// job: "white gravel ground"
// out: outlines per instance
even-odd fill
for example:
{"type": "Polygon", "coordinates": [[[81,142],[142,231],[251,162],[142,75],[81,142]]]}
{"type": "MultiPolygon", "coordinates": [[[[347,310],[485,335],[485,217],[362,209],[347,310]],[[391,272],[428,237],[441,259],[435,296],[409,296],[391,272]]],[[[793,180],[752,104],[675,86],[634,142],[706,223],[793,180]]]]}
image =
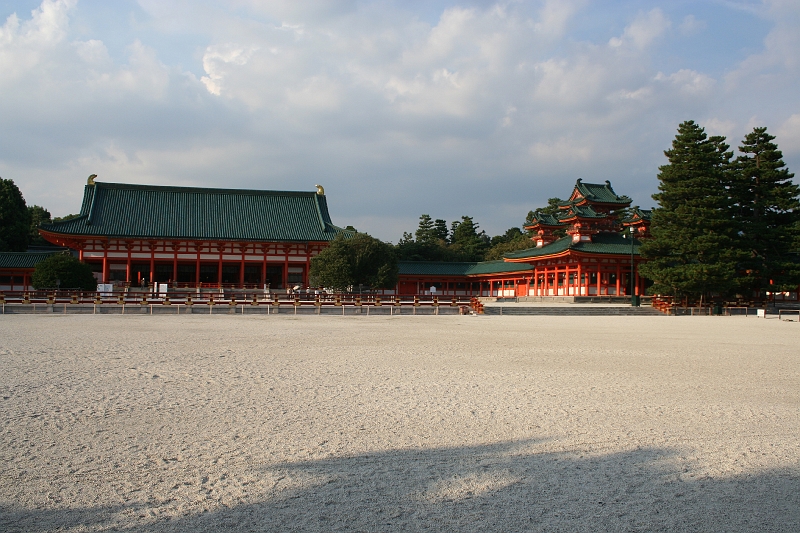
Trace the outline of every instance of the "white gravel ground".
{"type": "Polygon", "coordinates": [[[669,531],[800,531],[800,323],[739,317],[498,317],[84,316],[5,315],[0,322],[0,531],[669,531]]]}

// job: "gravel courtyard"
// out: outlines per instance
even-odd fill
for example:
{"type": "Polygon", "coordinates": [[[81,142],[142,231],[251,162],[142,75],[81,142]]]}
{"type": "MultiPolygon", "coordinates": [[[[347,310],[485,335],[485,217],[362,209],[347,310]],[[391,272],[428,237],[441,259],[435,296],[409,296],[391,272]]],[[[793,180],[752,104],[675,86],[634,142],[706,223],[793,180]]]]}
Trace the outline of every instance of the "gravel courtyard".
{"type": "Polygon", "coordinates": [[[0,315],[0,531],[89,531],[500,531],[800,531],[800,323],[750,317],[531,317],[419,316],[415,317],[239,316],[0,315]]]}

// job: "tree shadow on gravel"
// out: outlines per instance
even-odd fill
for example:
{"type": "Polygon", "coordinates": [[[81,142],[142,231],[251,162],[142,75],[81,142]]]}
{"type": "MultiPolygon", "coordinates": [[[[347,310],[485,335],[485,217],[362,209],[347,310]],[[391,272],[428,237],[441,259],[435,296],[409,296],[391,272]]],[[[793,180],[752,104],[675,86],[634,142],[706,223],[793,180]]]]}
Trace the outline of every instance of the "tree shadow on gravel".
{"type": "Polygon", "coordinates": [[[0,509],[0,531],[163,531],[167,532],[230,531],[671,531],[800,531],[800,477],[796,471],[767,471],[755,475],[711,479],[693,471],[693,464],[674,450],[649,448],[610,454],[571,451],[558,453],[535,451],[543,443],[520,441],[482,446],[402,450],[351,457],[334,457],[265,467],[258,473],[275,481],[273,491],[258,500],[220,508],[211,512],[169,519],[145,516],[136,506],[102,507],[61,511],[0,509]]]}

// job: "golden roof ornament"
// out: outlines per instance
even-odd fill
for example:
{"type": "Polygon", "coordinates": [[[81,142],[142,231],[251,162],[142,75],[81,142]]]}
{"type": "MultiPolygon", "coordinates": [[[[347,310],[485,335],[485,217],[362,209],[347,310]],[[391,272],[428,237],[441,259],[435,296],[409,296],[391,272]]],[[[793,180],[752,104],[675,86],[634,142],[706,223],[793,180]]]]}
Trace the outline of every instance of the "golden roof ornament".
{"type": "Polygon", "coordinates": [[[89,176],[87,181],[87,185],[91,186],[95,185],[95,178],[98,176],[95,174],[93,174],[89,176]]]}
{"type": "Polygon", "coordinates": [[[317,189],[317,194],[320,195],[325,195],[324,189],[321,185],[317,184],[315,186],[317,189]]]}

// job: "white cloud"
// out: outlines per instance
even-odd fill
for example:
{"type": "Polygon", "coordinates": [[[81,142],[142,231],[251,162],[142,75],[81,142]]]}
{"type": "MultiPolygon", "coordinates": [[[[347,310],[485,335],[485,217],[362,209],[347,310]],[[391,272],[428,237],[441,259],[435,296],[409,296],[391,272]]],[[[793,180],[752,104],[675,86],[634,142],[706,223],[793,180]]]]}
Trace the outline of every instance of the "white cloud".
{"type": "Polygon", "coordinates": [[[652,42],[658,38],[669,28],[671,24],[669,20],[659,8],[655,8],[647,13],[640,13],[629,26],[626,27],[621,37],[615,37],[609,40],[609,46],[616,48],[627,48],[631,47],[638,50],[641,50],[649,46],[652,42]]]}
{"type": "Polygon", "coordinates": [[[598,13],[594,4],[583,0],[454,4],[423,17],[400,2],[216,0],[138,0],[148,17],[139,17],[126,43],[113,42],[88,27],[70,28],[70,16],[86,7],[73,1],[46,0],[32,15],[10,16],[0,30],[0,110],[6,131],[0,131],[0,170],[40,196],[28,199],[63,215],[77,206],[57,207],[72,198],[92,172],[109,181],[218,185],[222,175],[230,186],[313,190],[313,183],[325,183],[335,222],[355,221],[358,228],[395,241],[405,220],[412,231],[420,211],[451,220],[468,213],[492,234],[519,222],[525,211],[509,222],[507,213],[526,201],[533,207],[566,191],[578,176],[590,182],[611,179],[618,190],[649,206],[658,165],[679,121],[708,117],[703,126],[739,140],[750,116],[764,117],[765,125],[778,124],[779,144],[788,153],[799,153],[795,58],[791,3],[770,2],[764,16],[775,22],[761,52],[739,64],[723,65],[714,75],[695,62],[664,53],[674,39],[684,39],[703,24],[689,14],[673,33],[668,18],[660,8],[632,15],[618,8],[612,22],[629,21],[616,36],[582,31],[598,13]],[[167,61],[166,45],[187,38],[197,76],[167,61]]]}
{"type": "MultiPolygon", "coordinates": [[[[781,124],[776,131],[776,142],[781,150],[786,154],[796,155],[800,155],[800,112],[792,115],[781,124]]],[[[794,170],[797,175],[800,169],[795,168],[794,170]]]]}
{"type": "Polygon", "coordinates": [[[695,34],[706,29],[707,25],[705,21],[698,20],[694,15],[690,14],[685,16],[678,29],[685,35],[695,34]]]}
{"type": "Polygon", "coordinates": [[[689,69],[682,69],[669,75],[665,75],[659,72],[655,78],[658,81],[667,83],[673,86],[682,94],[688,96],[705,96],[709,95],[715,84],[715,80],[708,75],[689,69]]]}

